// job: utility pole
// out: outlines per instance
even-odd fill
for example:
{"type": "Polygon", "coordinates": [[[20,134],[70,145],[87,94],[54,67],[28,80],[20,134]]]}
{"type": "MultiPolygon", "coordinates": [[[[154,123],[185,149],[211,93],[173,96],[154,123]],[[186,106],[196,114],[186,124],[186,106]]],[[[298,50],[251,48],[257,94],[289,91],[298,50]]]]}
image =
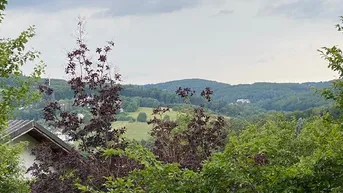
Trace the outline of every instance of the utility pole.
{"type": "MultiPolygon", "coordinates": [[[[55,101],[55,95],[54,91],[51,95],[50,100],[51,101],[55,101]]],[[[48,86],[50,89],[51,85],[51,80],[50,75],[49,73],[48,80],[48,86]]]]}

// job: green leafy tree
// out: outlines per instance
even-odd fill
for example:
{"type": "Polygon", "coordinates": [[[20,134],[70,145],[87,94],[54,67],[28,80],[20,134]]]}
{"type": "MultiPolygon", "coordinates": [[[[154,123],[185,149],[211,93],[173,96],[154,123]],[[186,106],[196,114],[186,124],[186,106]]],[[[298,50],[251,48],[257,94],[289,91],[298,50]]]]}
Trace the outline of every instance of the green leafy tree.
{"type": "MultiPolygon", "coordinates": [[[[322,90],[322,94],[325,98],[334,100],[338,106],[342,109],[343,107],[343,53],[341,49],[337,46],[333,46],[331,47],[322,47],[319,51],[324,59],[329,62],[328,63],[328,68],[329,68],[335,72],[338,73],[338,77],[336,80],[332,81],[332,86],[331,88],[327,88],[322,90]]],[[[343,27],[341,24],[337,24],[336,27],[339,32],[343,32],[343,27]]],[[[341,16],[341,22],[343,25],[343,16],[341,16]]]]}
{"type": "MultiPolygon", "coordinates": [[[[164,164],[158,161],[153,154],[142,147],[132,145],[124,151],[116,150],[111,153],[130,157],[140,161],[144,165],[143,169],[134,171],[122,178],[107,178],[106,186],[110,192],[196,192],[200,193],[243,192],[264,192],[268,193],[291,192],[305,193],[310,192],[343,192],[343,132],[339,123],[334,122],[327,117],[317,118],[309,122],[304,122],[301,130],[298,134],[296,130],[299,122],[295,120],[288,120],[283,114],[276,114],[261,125],[248,125],[245,130],[236,134],[232,133],[224,151],[216,153],[202,165],[201,170],[197,171],[182,169],[176,164],[164,164]]],[[[86,192],[94,192],[86,187],[79,187],[86,192]]]]}
{"type": "Polygon", "coordinates": [[[20,166],[21,162],[20,161],[20,155],[25,147],[25,143],[21,143],[14,146],[9,147],[11,146],[4,144],[0,144],[0,153],[1,151],[0,160],[0,192],[8,192],[25,193],[29,192],[29,187],[26,183],[24,178],[23,175],[25,171],[20,166]]]}
{"type": "Polygon", "coordinates": [[[329,121],[324,118],[318,118],[314,121],[305,124],[298,136],[296,134],[297,121],[287,121],[284,116],[279,116],[273,121],[269,121],[260,127],[255,125],[250,126],[240,134],[235,136],[231,136],[224,152],[216,154],[212,159],[204,164],[202,173],[204,185],[198,187],[204,192],[338,192],[342,191],[343,183],[343,171],[341,165],[343,158],[341,150],[343,146],[343,133],[339,124],[329,121]]]}
{"type": "MultiPolygon", "coordinates": [[[[26,105],[38,99],[39,93],[34,91],[32,86],[39,78],[43,71],[43,65],[41,61],[34,69],[33,73],[29,76],[24,78],[21,69],[22,66],[28,62],[34,62],[39,58],[39,53],[35,51],[26,49],[25,46],[28,41],[35,35],[33,27],[30,27],[24,31],[16,38],[12,39],[1,37],[0,40],[0,77],[3,78],[11,79],[13,83],[12,85],[8,85],[0,83],[0,110],[1,108],[0,117],[0,153],[0,192],[17,192],[19,193],[30,192],[23,176],[24,172],[20,165],[21,162],[20,155],[24,148],[24,144],[19,144],[11,146],[7,144],[9,138],[5,136],[4,130],[7,126],[8,120],[12,118],[13,114],[18,108],[26,105]]],[[[7,3],[7,0],[0,0],[0,24],[4,16],[3,12],[7,3]]]]}
{"type": "Polygon", "coordinates": [[[147,114],[144,112],[140,112],[137,117],[137,121],[140,122],[146,122],[147,120],[147,114]]]}
{"type": "Polygon", "coordinates": [[[139,99],[135,98],[127,97],[123,97],[123,104],[122,108],[123,108],[125,112],[136,112],[140,106],[139,101],[139,99]]]}

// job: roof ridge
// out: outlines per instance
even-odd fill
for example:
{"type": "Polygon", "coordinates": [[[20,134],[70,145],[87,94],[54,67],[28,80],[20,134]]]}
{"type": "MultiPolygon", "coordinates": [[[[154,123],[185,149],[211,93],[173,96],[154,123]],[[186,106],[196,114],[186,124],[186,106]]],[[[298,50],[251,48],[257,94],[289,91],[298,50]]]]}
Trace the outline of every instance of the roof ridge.
{"type": "Polygon", "coordinates": [[[71,146],[58,137],[58,136],[34,120],[22,120],[18,119],[20,120],[10,120],[8,126],[5,130],[6,133],[11,136],[12,140],[17,138],[31,131],[32,130],[34,130],[40,133],[47,138],[52,141],[57,145],[68,151],[72,150],[71,149],[71,146]]]}

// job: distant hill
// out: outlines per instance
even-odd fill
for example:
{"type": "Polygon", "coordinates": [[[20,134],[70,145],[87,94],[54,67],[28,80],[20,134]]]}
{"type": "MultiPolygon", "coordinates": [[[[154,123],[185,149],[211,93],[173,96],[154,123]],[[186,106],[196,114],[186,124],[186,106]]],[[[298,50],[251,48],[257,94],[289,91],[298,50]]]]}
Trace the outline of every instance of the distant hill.
{"type": "Polygon", "coordinates": [[[201,79],[186,79],[180,80],[167,82],[163,83],[153,84],[144,85],[145,88],[157,88],[173,92],[179,87],[189,87],[199,92],[206,87],[210,87],[214,92],[214,99],[219,100],[223,100],[229,102],[234,102],[238,99],[248,99],[253,102],[257,102],[263,100],[273,99],[293,95],[300,95],[314,94],[312,88],[316,88],[318,89],[323,88],[330,87],[330,82],[319,82],[297,83],[263,83],[265,82],[250,84],[246,84],[234,85],[201,79]]]}
{"type": "MultiPolygon", "coordinates": [[[[155,84],[139,85],[124,85],[124,89],[121,94],[125,97],[126,103],[131,103],[129,106],[137,108],[140,107],[154,107],[157,105],[172,106],[183,102],[175,93],[178,87],[189,87],[195,90],[198,94],[206,87],[210,87],[214,92],[213,101],[205,106],[213,111],[231,116],[238,115],[242,115],[242,111],[246,115],[269,111],[304,111],[313,108],[327,106],[332,102],[326,100],[313,90],[316,89],[330,87],[330,82],[287,83],[265,83],[263,82],[251,84],[232,85],[224,83],[201,79],[185,79],[155,84]],[[249,101],[249,104],[240,104],[236,102],[240,99],[247,99],[239,101],[249,101]]],[[[51,79],[51,85],[55,91],[55,99],[59,100],[70,99],[73,97],[73,93],[65,80],[55,79],[51,79]]],[[[191,103],[195,105],[199,105],[203,103],[204,99],[197,97],[191,97],[191,103]]],[[[3,84],[11,84],[11,79],[0,79],[3,84]]]]}
{"type": "Polygon", "coordinates": [[[209,87],[216,90],[219,90],[228,86],[230,86],[229,84],[223,83],[218,82],[209,80],[201,79],[185,79],[181,80],[177,80],[161,83],[155,84],[151,84],[143,85],[143,87],[148,88],[158,88],[160,89],[169,91],[174,92],[180,87],[189,87],[193,89],[198,92],[202,90],[206,87],[209,87]]]}

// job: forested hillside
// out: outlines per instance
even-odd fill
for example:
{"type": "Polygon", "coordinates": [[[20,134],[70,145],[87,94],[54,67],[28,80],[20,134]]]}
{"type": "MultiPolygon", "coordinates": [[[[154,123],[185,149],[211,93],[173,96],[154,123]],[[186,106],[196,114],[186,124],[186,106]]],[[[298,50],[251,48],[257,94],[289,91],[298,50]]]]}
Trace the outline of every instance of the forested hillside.
{"type": "MultiPolygon", "coordinates": [[[[213,100],[204,106],[214,112],[230,116],[239,117],[246,117],[252,115],[259,114],[271,111],[305,111],[313,108],[322,107],[326,107],[332,102],[324,99],[319,93],[316,93],[316,89],[320,89],[330,87],[330,82],[293,83],[257,83],[251,84],[233,85],[200,79],[186,79],[164,83],[144,85],[124,85],[121,93],[123,101],[123,109],[127,112],[134,112],[140,107],[149,107],[154,108],[160,105],[163,106],[177,107],[183,103],[183,100],[178,97],[174,92],[180,87],[186,87],[186,85],[193,90],[195,90],[198,95],[190,98],[191,105],[199,105],[204,103],[204,99],[199,96],[202,87],[210,87],[214,92],[213,100]],[[240,99],[245,99],[244,103],[236,101],[240,99]]],[[[72,100],[73,93],[65,80],[57,79],[51,79],[50,84],[55,92],[53,96],[55,100],[72,100]]],[[[23,114],[18,118],[33,118],[39,115],[33,109],[23,114]]],[[[2,79],[2,82],[11,86],[11,79],[2,79]]],[[[45,78],[40,83],[48,81],[45,78]]]]}
{"type": "Polygon", "coordinates": [[[164,83],[145,85],[144,88],[157,88],[164,89],[171,92],[176,90],[179,86],[184,87],[182,86],[190,85],[189,87],[199,92],[202,86],[211,88],[214,92],[213,98],[217,101],[224,101],[228,103],[234,103],[239,99],[248,99],[254,106],[259,107],[267,111],[271,110],[282,111],[306,110],[310,108],[326,105],[330,102],[325,100],[317,93],[315,93],[315,89],[320,89],[330,87],[330,82],[319,82],[297,83],[260,83],[248,84],[234,85],[199,79],[186,79],[184,80],[173,81],[164,83]]]}
{"type": "Polygon", "coordinates": [[[203,79],[199,79],[193,78],[195,79],[187,79],[170,81],[162,83],[155,84],[151,84],[143,85],[143,87],[148,88],[159,88],[163,90],[172,91],[174,92],[177,88],[182,87],[189,87],[193,89],[198,92],[202,91],[203,89],[203,87],[209,87],[213,89],[214,90],[220,90],[221,88],[225,88],[232,85],[215,81],[207,80],[203,79]]]}
{"type": "Polygon", "coordinates": [[[248,99],[252,102],[259,102],[264,100],[273,99],[277,99],[294,95],[303,96],[301,95],[313,94],[313,88],[326,88],[330,86],[330,82],[319,82],[297,83],[261,83],[247,84],[233,85],[206,80],[200,79],[183,79],[185,80],[172,81],[163,83],[144,85],[145,88],[157,88],[173,92],[180,87],[189,87],[193,89],[198,92],[204,87],[210,87],[214,92],[213,98],[217,100],[223,100],[227,102],[234,102],[238,99],[248,99]]]}

